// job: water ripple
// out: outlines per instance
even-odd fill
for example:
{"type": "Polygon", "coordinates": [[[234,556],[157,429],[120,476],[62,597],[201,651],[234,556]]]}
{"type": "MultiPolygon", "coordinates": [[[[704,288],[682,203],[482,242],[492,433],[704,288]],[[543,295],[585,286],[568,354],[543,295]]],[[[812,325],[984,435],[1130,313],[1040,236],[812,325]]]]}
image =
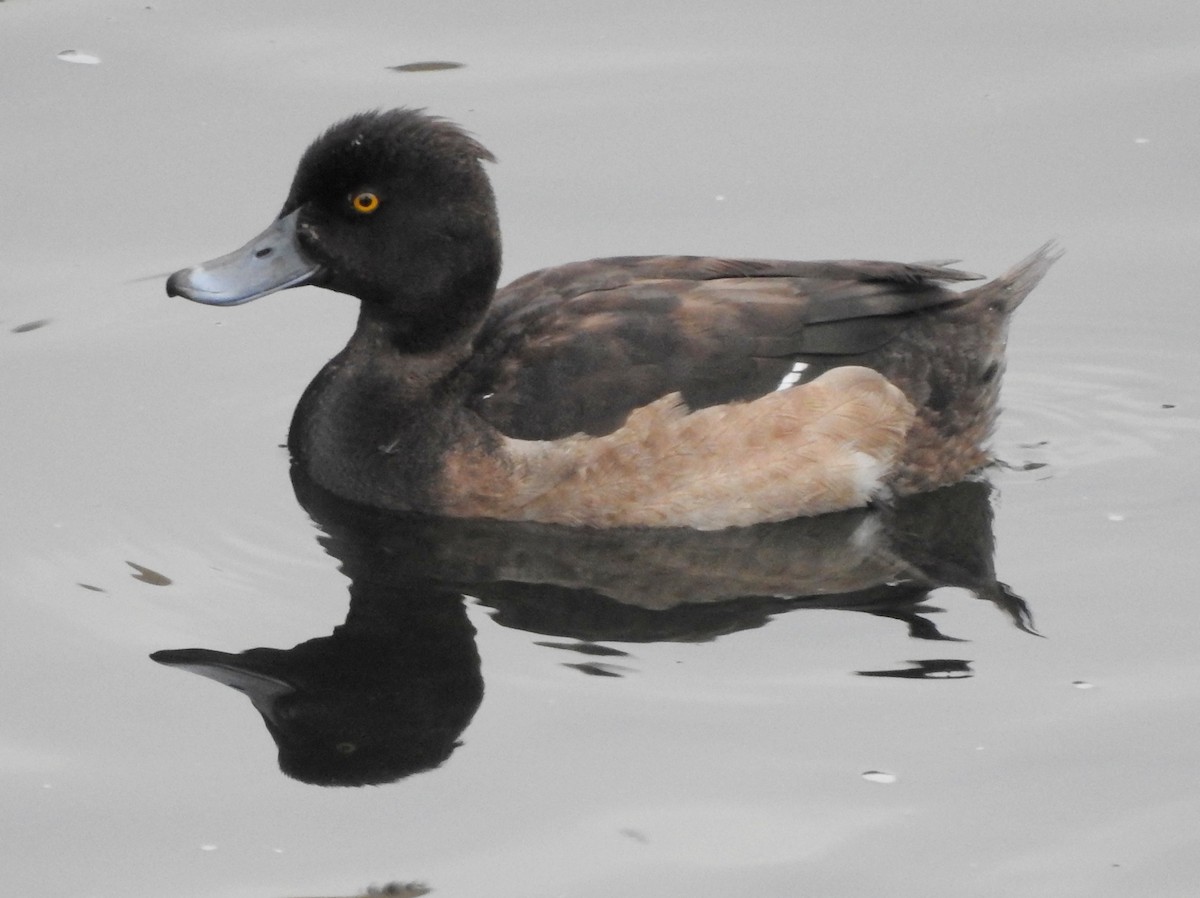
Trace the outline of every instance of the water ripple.
{"type": "Polygon", "coordinates": [[[1077,363],[1060,365],[1038,374],[1009,373],[1005,382],[1004,407],[994,447],[1001,466],[1039,479],[1090,466],[1176,455],[1184,439],[1190,446],[1200,432],[1200,419],[1186,412],[1179,401],[1180,387],[1159,376],[1138,369],[1077,363]]]}

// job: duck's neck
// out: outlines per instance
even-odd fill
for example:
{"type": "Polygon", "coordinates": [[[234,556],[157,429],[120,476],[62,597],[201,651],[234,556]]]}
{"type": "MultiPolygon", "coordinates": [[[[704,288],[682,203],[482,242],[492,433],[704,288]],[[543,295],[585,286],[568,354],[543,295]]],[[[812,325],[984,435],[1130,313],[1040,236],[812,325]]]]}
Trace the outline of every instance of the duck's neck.
{"type": "Polygon", "coordinates": [[[478,329],[495,294],[500,272],[501,248],[493,220],[487,219],[470,233],[428,239],[406,249],[401,260],[388,268],[386,276],[371,284],[359,284],[350,292],[360,298],[360,314],[353,341],[372,341],[377,356],[385,351],[410,356],[434,355],[469,341],[478,329]]]}
{"type": "Polygon", "coordinates": [[[317,483],[338,494],[365,503],[428,510],[434,506],[432,495],[445,446],[480,442],[495,438],[476,416],[464,409],[461,396],[455,395],[455,371],[470,354],[474,328],[428,352],[405,352],[397,348],[395,329],[365,314],[348,345],[313,379],[296,410],[289,435],[289,451],[317,483]]]}
{"type": "Polygon", "coordinates": [[[406,327],[372,315],[365,311],[361,314],[355,331],[345,348],[334,361],[351,370],[351,375],[361,386],[376,381],[386,385],[386,391],[396,402],[419,405],[438,400],[447,378],[471,353],[473,339],[479,323],[444,333],[441,339],[435,342],[426,338],[415,348],[406,327]]]}

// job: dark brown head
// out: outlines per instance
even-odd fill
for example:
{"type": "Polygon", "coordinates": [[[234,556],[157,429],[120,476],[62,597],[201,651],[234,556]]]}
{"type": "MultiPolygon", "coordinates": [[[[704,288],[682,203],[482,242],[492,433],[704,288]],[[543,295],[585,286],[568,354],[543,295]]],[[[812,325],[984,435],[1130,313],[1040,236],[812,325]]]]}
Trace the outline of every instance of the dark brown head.
{"type": "Polygon", "coordinates": [[[400,349],[430,350],[476,325],[494,292],[500,269],[500,242],[494,198],[481,161],[492,161],[491,153],[453,124],[412,109],[357,114],[329,128],[303,154],[283,209],[273,225],[241,249],[219,259],[174,274],[168,282],[168,293],[211,304],[236,304],[294,286],[313,284],[360,298],[364,318],[384,324],[400,349]]]}

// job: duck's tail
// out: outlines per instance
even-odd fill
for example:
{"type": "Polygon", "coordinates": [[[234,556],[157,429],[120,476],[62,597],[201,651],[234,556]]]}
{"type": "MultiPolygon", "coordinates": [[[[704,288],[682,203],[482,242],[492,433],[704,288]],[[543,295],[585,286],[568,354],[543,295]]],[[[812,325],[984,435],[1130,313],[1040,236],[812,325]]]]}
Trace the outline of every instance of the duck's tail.
{"type": "Polygon", "coordinates": [[[1002,275],[987,283],[964,294],[965,300],[983,303],[1006,315],[1014,311],[1041,280],[1052,264],[1060,258],[1064,251],[1052,239],[1002,275]]]}

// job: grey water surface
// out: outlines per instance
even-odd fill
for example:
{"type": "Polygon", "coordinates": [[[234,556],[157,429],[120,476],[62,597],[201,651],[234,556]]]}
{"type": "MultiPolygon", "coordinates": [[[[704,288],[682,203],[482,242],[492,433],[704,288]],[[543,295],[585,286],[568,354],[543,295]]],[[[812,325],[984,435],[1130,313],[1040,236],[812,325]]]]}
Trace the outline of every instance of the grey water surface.
{"type": "Polygon", "coordinates": [[[433,895],[538,898],[613,896],[1194,896],[1200,883],[1200,608],[1191,560],[1200,528],[1200,383],[1194,345],[1200,329],[1200,8],[1193,2],[787,2],[649,3],[8,0],[0,3],[0,528],[0,893],[17,896],[263,898],[357,895],[370,884],[419,883],[433,895]],[[358,109],[420,105],[462,123],[490,148],[506,243],[505,278],[571,259],[635,252],[799,258],[962,259],[965,268],[995,275],[1052,236],[1068,251],[1016,317],[992,485],[906,519],[858,518],[717,541],[601,542],[500,528],[392,532],[304,511],[279,446],[303,385],[348,337],[356,314],[350,299],[305,287],[238,309],[206,308],[164,296],[167,273],[236,248],[275,217],[301,150],[328,124],[358,109]],[[355,716],[374,700],[388,743],[373,766],[360,763],[373,736],[355,716]],[[279,738],[310,779],[373,778],[377,786],[314,785],[280,771],[279,738]],[[402,776],[396,747],[430,752],[435,768],[402,776]],[[881,562],[862,547],[881,533],[895,550],[881,562]],[[313,745],[333,731],[333,756],[316,764],[313,745]]]}

